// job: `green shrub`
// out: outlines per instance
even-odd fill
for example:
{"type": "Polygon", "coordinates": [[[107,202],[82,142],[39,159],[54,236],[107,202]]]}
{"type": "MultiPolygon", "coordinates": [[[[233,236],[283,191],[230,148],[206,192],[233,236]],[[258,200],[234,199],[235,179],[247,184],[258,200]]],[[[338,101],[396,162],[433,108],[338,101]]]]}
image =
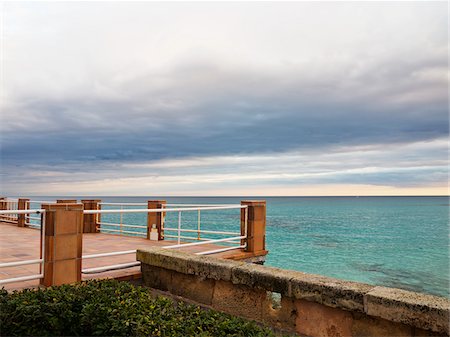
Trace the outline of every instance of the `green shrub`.
{"type": "Polygon", "coordinates": [[[127,282],[120,282],[113,280],[89,281],[73,285],[66,285],[36,290],[25,290],[18,292],[9,293],[3,289],[0,292],[0,328],[1,335],[15,336],[219,336],[275,336],[270,329],[261,327],[253,322],[225,314],[182,303],[175,303],[170,299],[162,297],[154,298],[148,289],[131,285],[127,282]]]}

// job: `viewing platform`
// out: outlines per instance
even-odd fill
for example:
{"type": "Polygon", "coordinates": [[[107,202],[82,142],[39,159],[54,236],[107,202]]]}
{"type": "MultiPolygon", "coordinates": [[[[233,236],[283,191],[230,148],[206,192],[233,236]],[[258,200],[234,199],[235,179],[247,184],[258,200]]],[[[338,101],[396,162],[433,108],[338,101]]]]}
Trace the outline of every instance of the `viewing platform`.
{"type": "Polygon", "coordinates": [[[90,279],[111,278],[130,280],[141,278],[140,262],[135,259],[137,249],[158,248],[174,249],[199,255],[208,255],[218,258],[263,263],[266,254],[265,245],[265,215],[266,209],[264,201],[242,201],[240,205],[169,205],[163,200],[153,200],[146,203],[124,204],[103,203],[99,200],[58,200],[51,202],[32,201],[28,199],[17,199],[0,198],[0,285],[10,290],[32,287],[56,285],[90,279]],[[219,230],[202,230],[201,212],[226,211],[239,211],[236,217],[235,231],[220,230],[221,223],[215,224],[219,230]],[[184,227],[181,214],[195,212],[198,217],[195,229],[184,227]],[[145,224],[124,224],[123,215],[132,213],[146,217],[145,224]],[[165,224],[166,214],[174,211],[178,216],[177,226],[172,228],[165,224]],[[110,214],[120,214],[120,223],[103,222],[101,217],[110,214]]]}
{"type": "Polygon", "coordinates": [[[265,259],[266,201],[243,201],[236,205],[185,205],[169,204],[162,200],[151,200],[146,203],[122,204],[102,202],[98,200],[57,200],[53,202],[31,201],[27,199],[12,200],[3,198],[0,202],[0,285],[9,290],[67,284],[89,279],[114,278],[126,281],[139,280],[151,291],[191,303],[255,321],[281,331],[311,337],[358,336],[449,336],[450,302],[448,298],[374,285],[337,279],[290,270],[261,266],[265,259]],[[230,212],[229,216],[207,217],[212,212],[230,212]],[[125,219],[125,214],[135,214],[134,218],[125,219]]]}

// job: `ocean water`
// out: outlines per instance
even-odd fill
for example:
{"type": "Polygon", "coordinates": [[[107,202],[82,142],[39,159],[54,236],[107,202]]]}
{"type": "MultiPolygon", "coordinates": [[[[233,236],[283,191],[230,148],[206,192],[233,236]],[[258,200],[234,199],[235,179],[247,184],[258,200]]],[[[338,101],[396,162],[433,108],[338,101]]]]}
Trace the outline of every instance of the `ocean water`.
{"type": "MultiPolygon", "coordinates": [[[[266,261],[266,265],[373,284],[399,288],[449,297],[449,197],[257,197],[160,197],[169,203],[200,204],[237,204],[246,199],[265,199],[267,203],[267,217],[266,244],[269,254],[266,261]]],[[[205,211],[201,213],[202,229],[207,230],[239,231],[239,210],[205,211]]],[[[196,229],[197,224],[197,212],[182,212],[182,228],[196,229]]],[[[97,197],[106,202],[143,202],[156,197],[97,197]]],[[[146,223],[146,214],[123,214],[122,223],[142,225],[146,223]]],[[[165,226],[176,228],[178,224],[178,213],[168,213],[165,226]]],[[[105,215],[101,221],[110,222],[120,222],[119,215],[105,215]]],[[[202,237],[218,237],[213,235],[203,235],[202,237]]]]}

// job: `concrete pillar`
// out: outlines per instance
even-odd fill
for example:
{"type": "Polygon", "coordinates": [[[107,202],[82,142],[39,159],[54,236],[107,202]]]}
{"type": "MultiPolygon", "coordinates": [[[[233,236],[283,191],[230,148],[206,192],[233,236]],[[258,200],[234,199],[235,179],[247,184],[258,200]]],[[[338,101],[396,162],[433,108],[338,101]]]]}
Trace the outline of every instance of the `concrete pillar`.
{"type": "Polygon", "coordinates": [[[56,203],[77,203],[77,200],[75,199],[58,199],[57,198],[56,203]]]}
{"type": "MultiPolygon", "coordinates": [[[[264,252],[265,250],[266,215],[266,200],[253,200],[249,201],[245,200],[246,201],[241,201],[241,205],[245,205],[248,206],[247,210],[248,214],[247,219],[247,244],[246,251],[254,253],[264,252]]],[[[241,235],[245,235],[245,219],[246,209],[241,209],[241,235]]]]}
{"type": "MultiPolygon", "coordinates": [[[[101,214],[84,214],[83,219],[83,233],[95,233],[99,232],[98,227],[100,226],[98,222],[101,222],[101,214]]],[[[93,200],[80,200],[84,207],[84,210],[100,210],[101,208],[101,200],[97,199],[93,200]]]]}
{"type": "MultiPolygon", "coordinates": [[[[29,209],[29,203],[30,199],[20,198],[18,200],[18,210],[25,210],[29,209]]],[[[18,214],[18,227],[25,227],[26,225],[26,221],[27,215],[25,214],[18,214]]]]}
{"type": "MultiPolygon", "coordinates": [[[[164,212],[159,212],[157,213],[148,213],[147,226],[147,239],[150,239],[150,232],[153,224],[157,224],[156,225],[158,232],[158,240],[162,240],[164,239],[163,226],[164,222],[165,214],[164,212]]],[[[148,209],[162,209],[166,203],[166,200],[149,200],[148,203],[148,209]]]]}
{"type": "Polygon", "coordinates": [[[82,237],[83,223],[83,204],[60,204],[43,204],[42,207],[45,211],[45,232],[43,236],[45,253],[44,256],[44,276],[40,283],[45,286],[68,284],[76,282],[81,280],[82,237]]]}

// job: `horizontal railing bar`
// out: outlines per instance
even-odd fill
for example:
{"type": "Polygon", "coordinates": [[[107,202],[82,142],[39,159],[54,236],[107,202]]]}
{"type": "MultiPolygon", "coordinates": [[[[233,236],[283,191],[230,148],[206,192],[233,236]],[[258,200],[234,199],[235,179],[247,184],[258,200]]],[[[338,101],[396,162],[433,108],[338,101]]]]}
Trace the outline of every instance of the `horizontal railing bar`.
{"type": "Polygon", "coordinates": [[[140,234],[137,236],[146,236],[146,233],[140,232],[125,231],[121,230],[110,229],[104,228],[100,228],[100,231],[107,231],[116,232],[132,234],[140,234]]]}
{"type": "Polygon", "coordinates": [[[85,269],[82,270],[82,273],[86,274],[93,273],[98,273],[111,270],[118,269],[131,268],[129,267],[139,266],[140,264],[140,262],[136,261],[137,262],[133,262],[121,264],[111,265],[102,267],[98,267],[85,269]]]}
{"type": "Polygon", "coordinates": [[[4,219],[0,218],[0,222],[15,223],[18,221],[8,220],[10,219],[4,219]]]}
{"type": "MultiPolygon", "coordinates": [[[[194,207],[205,207],[226,206],[234,206],[231,204],[177,204],[173,203],[175,204],[163,204],[163,206],[175,206],[194,207]]],[[[99,205],[123,206],[146,206],[149,204],[147,203],[124,203],[104,202],[100,202],[99,205]]]]}
{"type": "Polygon", "coordinates": [[[102,253],[87,255],[83,255],[82,258],[85,259],[96,258],[110,256],[123,255],[136,253],[136,250],[129,250],[127,251],[112,252],[106,253],[102,253]]]}
{"type": "Polygon", "coordinates": [[[38,204],[47,203],[58,203],[55,201],[43,201],[33,200],[29,200],[31,201],[27,201],[27,203],[34,203],[38,204]]]}
{"type": "Polygon", "coordinates": [[[246,247],[245,245],[240,245],[242,246],[233,247],[229,247],[212,250],[209,250],[209,251],[194,253],[197,255],[206,255],[223,252],[238,249],[242,249],[246,247]]]}
{"type": "Polygon", "coordinates": [[[108,223],[103,222],[99,222],[97,223],[101,225],[116,226],[120,226],[134,228],[145,228],[146,230],[147,226],[132,225],[124,224],[108,223]]]}
{"type": "Polygon", "coordinates": [[[31,209],[29,210],[2,210],[0,211],[0,215],[5,214],[38,214],[45,213],[45,210],[43,209],[31,209]]]}
{"type": "Polygon", "coordinates": [[[146,206],[149,204],[147,203],[120,203],[104,202],[100,202],[99,205],[107,205],[124,206],[146,206]]]}
{"type": "Polygon", "coordinates": [[[164,206],[176,206],[193,207],[212,207],[229,206],[240,206],[240,204],[164,204],[164,206]]]}
{"type": "Polygon", "coordinates": [[[184,236],[172,235],[166,234],[165,233],[164,238],[175,238],[186,239],[198,241],[209,241],[209,239],[203,238],[194,237],[184,236]]]}
{"type": "Polygon", "coordinates": [[[247,208],[247,205],[237,205],[235,206],[226,206],[208,207],[186,208],[164,209],[139,209],[105,210],[83,210],[84,214],[96,214],[117,213],[150,213],[173,212],[185,211],[204,210],[211,210],[240,209],[247,208]]]}
{"type": "MultiPolygon", "coordinates": [[[[213,234],[232,235],[240,235],[240,232],[231,232],[213,231],[203,230],[187,229],[181,229],[178,231],[184,232],[200,233],[209,234],[213,234]]],[[[176,228],[169,228],[165,227],[162,229],[170,231],[177,231],[179,230],[176,228]]]]}
{"type": "Polygon", "coordinates": [[[39,220],[40,222],[41,218],[39,217],[37,217],[29,216],[28,219],[37,220],[39,220]]]}
{"type": "Polygon", "coordinates": [[[43,274],[39,274],[37,275],[25,276],[13,278],[6,279],[0,280],[0,285],[2,284],[18,282],[26,281],[30,280],[39,279],[43,278],[45,276],[43,274]]]}
{"type": "Polygon", "coordinates": [[[164,246],[161,248],[169,249],[173,248],[188,247],[207,244],[213,243],[230,241],[235,240],[244,239],[247,237],[245,236],[240,236],[236,237],[210,240],[203,242],[197,242],[184,244],[180,244],[168,246],[164,246]]]}
{"type": "Polygon", "coordinates": [[[25,265],[42,263],[43,261],[43,259],[37,259],[33,260],[29,260],[19,261],[14,262],[0,263],[0,268],[9,267],[13,267],[25,265]]]}
{"type": "MultiPolygon", "coordinates": [[[[180,236],[180,240],[181,239],[196,241],[211,241],[211,239],[194,237],[186,236],[180,236]]],[[[176,235],[170,235],[166,234],[165,233],[164,238],[178,238],[178,236],[176,235]]],[[[223,243],[229,244],[228,243],[236,244],[240,244],[240,241],[228,241],[223,243]]]]}
{"type": "Polygon", "coordinates": [[[26,223],[24,223],[30,227],[38,229],[42,228],[41,227],[41,225],[39,224],[26,223]]]}

